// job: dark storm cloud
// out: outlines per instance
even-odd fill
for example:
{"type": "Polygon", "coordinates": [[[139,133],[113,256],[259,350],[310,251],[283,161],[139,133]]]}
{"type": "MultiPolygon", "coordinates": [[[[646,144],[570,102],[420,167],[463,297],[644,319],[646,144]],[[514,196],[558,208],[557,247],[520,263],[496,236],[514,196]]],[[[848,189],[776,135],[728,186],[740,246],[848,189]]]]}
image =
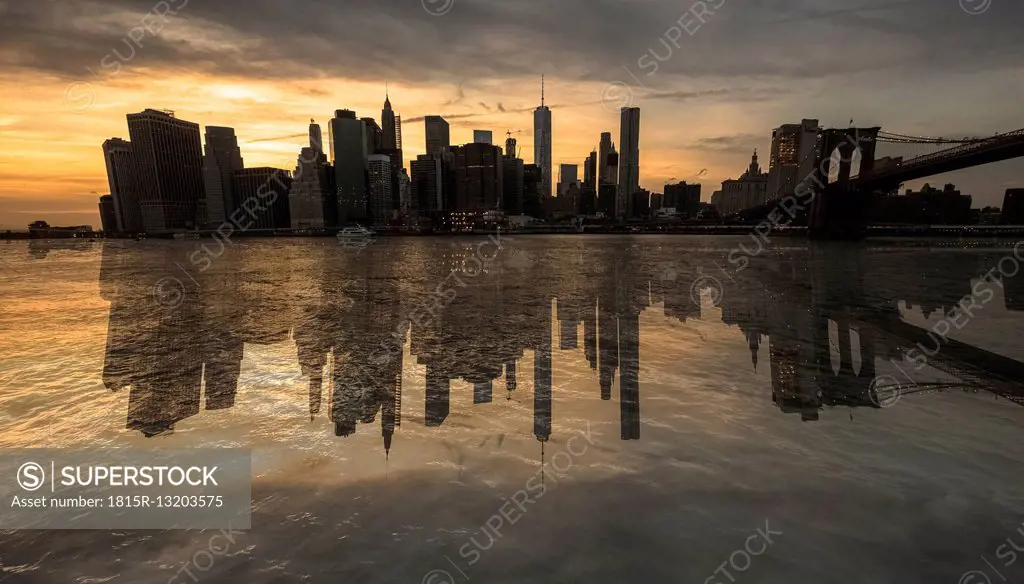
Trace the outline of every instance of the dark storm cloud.
{"type": "MultiPolygon", "coordinates": [[[[432,16],[415,0],[338,1],[334,0],[167,0],[182,9],[156,36],[147,35],[138,51],[138,65],[150,68],[169,67],[216,74],[277,78],[329,75],[365,80],[398,79],[410,83],[456,83],[469,79],[511,78],[545,71],[556,77],[607,82],[624,76],[623,66],[642,76],[636,62],[644,53],[671,54],[644,83],[663,91],[674,76],[725,78],[756,75],[803,78],[890,68],[934,72],[990,69],[1019,65],[1024,55],[1019,30],[1024,24],[1024,4],[1017,0],[994,0],[986,14],[968,15],[956,0],[900,1],[850,3],[838,0],[728,0],[691,36],[684,32],[676,48],[666,40],[666,31],[686,13],[692,2],[597,0],[456,0],[448,14],[432,16]]],[[[0,25],[0,62],[5,68],[18,67],[78,77],[117,47],[125,53],[125,35],[141,16],[159,3],[152,0],[36,0],[7,3],[0,25]]]]}

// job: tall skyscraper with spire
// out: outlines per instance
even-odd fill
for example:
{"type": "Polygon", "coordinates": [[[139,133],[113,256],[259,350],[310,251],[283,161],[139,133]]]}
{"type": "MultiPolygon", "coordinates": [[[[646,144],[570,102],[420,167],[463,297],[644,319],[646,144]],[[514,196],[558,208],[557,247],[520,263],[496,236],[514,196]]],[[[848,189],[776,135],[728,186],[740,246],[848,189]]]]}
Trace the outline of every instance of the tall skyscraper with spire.
{"type": "Polygon", "coordinates": [[[401,120],[394,112],[387,92],[382,112],[383,148],[386,152],[393,157],[392,151],[398,152],[399,160],[398,168],[404,168],[404,161],[401,156],[401,120]]]}
{"type": "Polygon", "coordinates": [[[542,178],[541,185],[541,193],[544,198],[550,197],[552,192],[552,121],[550,109],[545,104],[544,79],[542,74],[541,105],[534,112],[534,162],[541,170],[542,178]]]}
{"type": "MultiPolygon", "coordinates": [[[[386,97],[382,111],[382,147],[378,153],[390,156],[392,171],[392,185],[398,185],[404,166],[404,156],[402,151],[401,118],[395,114],[391,104],[388,91],[386,89],[386,97]]],[[[399,189],[394,188],[392,194],[392,209],[400,209],[400,196],[399,189]]]]}

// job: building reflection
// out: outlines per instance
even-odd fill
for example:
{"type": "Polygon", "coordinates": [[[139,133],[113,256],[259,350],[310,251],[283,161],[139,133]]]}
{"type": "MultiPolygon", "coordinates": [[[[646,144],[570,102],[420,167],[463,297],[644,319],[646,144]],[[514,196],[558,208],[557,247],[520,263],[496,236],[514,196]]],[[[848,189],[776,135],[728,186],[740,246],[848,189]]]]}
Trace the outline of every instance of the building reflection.
{"type": "MultiPolygon", "coordinates": [[[[302,257],[268,258],[241,251],[205,272],[187,272],[180,248],[142,242],[135,246],[104,244],[99,288],[110,309],[103,379],[108,390],[129,392],[126,427],[149,437],[173,431],[177,423],[206,411],[235,406],[245,346],[294,341],[300,372],[307,381],[310,420],[326,415],[340,438],[379,422],[383,449],[389,454],[395,431],[401,425],[403,365],[410,358],[425,369],[424,425],[444,426],[450,414],[454,379],[470,384],[473,405],[490,404],[503,384],[508,400],[520,392],[518,374],[532,352],[533,434],[542,446],[557,432],[553,375],[559,360],[578,353],[594,374],[594,396],[618,403],[621,440],[641,439],[641,352],[642,314],[654,305],[662,305],[664,317],[682,323],[719,314],[706,303],[696,301],[691,285],[700,268],[669,273],[640,245],[600,248],[575,260],[552,254],[524,269],[496,261],[472,273],[474,245],[453,244],[442,253],[425,253],[413,258],[399,245],[377,245],[352,255],[322,246],[302,248],[302,257]]],[[[773,262],[771,270],[744,272],[742,284],[726,278],[719,308],[723,324],[737,328],[750,354],[752,374],[766,361],[770,370],[770,402],[782,412],[814,422],[825,407],[879,408],[874,382],[879,361],[902,359],[908,346],[925,335],[901,319],[900,311],[919,306],[926,315],[951,310],[992,265],[992,258],[965,254],[959,259],[906,256],[913,266],[901,266],[899,256],[872,263],[869,251],[801,249],[773,262]],[[886,274],[917,268],[926,276],[895,292],[886,274]]],[[[963,378],[986,381],[984,371],[996,371],[995,392],[1020,402],[1021,363],[972,347],[951,343],[930,364],[963,378]]],[[[1024,276],[1002,279],[1006,310],[1021,310],[1024,276]]]]}

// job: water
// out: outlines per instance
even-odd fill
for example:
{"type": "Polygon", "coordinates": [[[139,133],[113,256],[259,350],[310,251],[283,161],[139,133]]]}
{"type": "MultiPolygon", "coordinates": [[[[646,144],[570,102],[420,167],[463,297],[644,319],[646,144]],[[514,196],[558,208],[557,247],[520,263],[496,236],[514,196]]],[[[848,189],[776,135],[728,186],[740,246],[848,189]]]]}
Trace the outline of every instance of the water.
{"type": "Polygon", "coordinates": [[[748,237],[646,236],[524,236],[513,238],[407,238],[343,245],[328,239],[245,240],[222,251],[208,241],[17,242],[0,245],[0,447],[250,447],[253,459],[253,529],[231,535],[226,551],[205,562],[212,531],[24,531],[0,533],[0,582],[412,582],[879,582],[983,582],[1020,581],[1024,567],[1005,560],[1008,538],[1024,548],[1021,441],[1024,397],[1024,276],[984,279],[994,267],[1013,274],[1013,242],[903,241],[809,246],[802,239],[778,239],[762,250],[748,237]],[[971,316],[943,317],[961,300],[971,316]]]}

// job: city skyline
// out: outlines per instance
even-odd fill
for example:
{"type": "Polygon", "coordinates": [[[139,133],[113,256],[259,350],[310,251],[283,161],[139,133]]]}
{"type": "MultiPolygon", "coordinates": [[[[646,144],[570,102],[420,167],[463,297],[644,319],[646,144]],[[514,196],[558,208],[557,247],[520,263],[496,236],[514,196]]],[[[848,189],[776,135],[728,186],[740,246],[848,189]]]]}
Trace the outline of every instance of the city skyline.
{"type": "MultiPolygon", "coordinates": [[[[330,61],[290,44],[273,43],[284,31],[294,35],[298,23],[285,17],[278,31],[260,25],[289,15],[263,6],[243,16],[189,3],[129,52],[122,39],[151,7],[144,3],[109,8],[109,25],[100,18],[102,13],[57,2],[6,7],[4,23],[18,23],[0,42],[0,49],[25,55],[2,67],[11,89],[2,90],[6,110],[0,118],[5,143],[0,161],[0,225],[19,228],[42,215],[64,224],[98,223],[95,200],[107,191],[103,161],[95,152],[104,139],[126,136],[122,113],[163,107],[199,124],[234,127],[248,165],[291,168],[304,139],[279,137],[299,133],[311,117],[324,124],[338,107],[377,117],[385,92],[404,115],[405,162],[424,152],[422,116],[443,115],[452,126],[452,143],[469,143],[473,129],[522,130],[520,148],[531,153],[537,76],[545,73],[553,123],[553,163],[581,164],[605,130],[618,135],[618,107],[626,101],[643,109],[647,123],[641,141],[640,186],[657,193],[664,183],[699,179],[710,186],[741,174],[753,148],[768,152],[772,128],[810,116],[828,127],[844,127],[848,120],[918,135],[987,135],[1021,126],[1012,96],[1024,93],[1020,44],[1013,41],[1013,24],[1024,18],[1024,6],[995,1],[984,14],[969,14],[954,1],[931,10],[920,2],[828,6],[812,9],[789,2],[774,7],[734,10],[726,3],[693,34],[683,33],[678,50],[664,40],[665,22],[675,22],[685,7],[648,3],[640,11],[624,4],[581,12],[589,28],[614,26],[624,37],[595,47],[590,34],[536,35],[529,26],[548,27],[527,18],[529,8],[457,3],[443,16],[428,15],[419,5],[382,4],[371,14],[362,7],[308,7],[301,24],[316,29],[341,17],[368,50],[387,41],[396,45],[382,55],[349,47],[350,56],[330,61]],[[517,42],[518,51],[445,49],[442,45],[411,48],[407,39],[378,34],[401,23],[430,39],[460,30],[468,42],[486,43],[486,32],[517,42]],[[55,23],[77,49],[55,51],[30,43],[29,35],[55,23]],[[982,54],[963,54],[942,41],[944,32],[977,40],[982,54]],[[223,29],[227,45],[203,43],[204,33],[223,29]],[[109,69],[99,65],[115,48],[125,59],[109,69]],[[667,45],[672,51],[652,75],[650,50],[664,57],[667,45]],[[38,160],[40,147],[63,161],[57,166],[38,160]],[[473,24],[501,21],[504,28],[475,30],[473,24]],[[745,42],[726,51],[738,32],[745,42]],[[805,63],[792,61],[790,54],[808,54],[805,63]],[[252,52],[241,60],[238,45],[252,52]],[[753,26],[758,17],[772,26],[753,26]]],[[[955,183],[982,205],[997,205],[1020,171],[1021,163],[1007,162],[931,181],[955,183]]],[[[574,13],[571,2],[543,8],[550,13],[574,13]]]]}

